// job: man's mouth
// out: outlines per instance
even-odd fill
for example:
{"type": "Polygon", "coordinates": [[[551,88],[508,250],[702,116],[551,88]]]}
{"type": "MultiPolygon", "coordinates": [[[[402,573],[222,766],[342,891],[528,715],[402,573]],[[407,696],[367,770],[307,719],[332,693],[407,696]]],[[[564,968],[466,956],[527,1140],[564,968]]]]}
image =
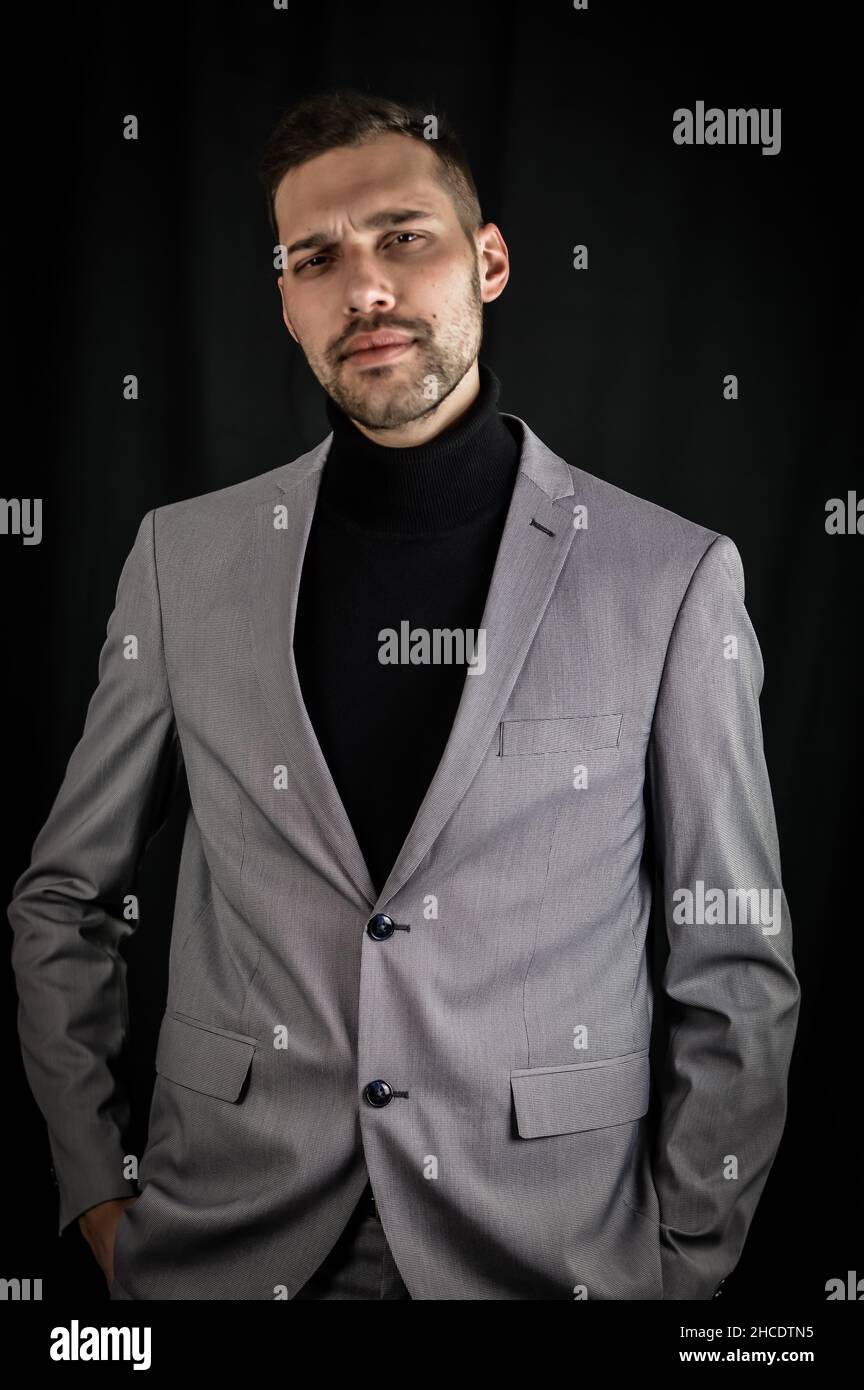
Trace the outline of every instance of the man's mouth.
{"type": "Polygon", "coordinates": [[[383,331],[378,333],[360,335],[350,347],[345,355],[345,360],[356,366],[374,365],[395,359],[413,347],[416,340],[406,336],[383,331]]]}

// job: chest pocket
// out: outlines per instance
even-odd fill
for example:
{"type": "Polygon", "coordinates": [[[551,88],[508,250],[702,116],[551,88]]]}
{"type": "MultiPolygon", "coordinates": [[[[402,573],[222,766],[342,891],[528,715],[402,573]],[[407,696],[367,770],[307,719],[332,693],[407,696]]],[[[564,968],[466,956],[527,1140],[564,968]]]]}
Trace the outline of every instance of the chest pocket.
{"type": "Polygon", "coordinates": [[[500,723],[498,752],[501,756],[565,752],[587,749],[614,748],[618,746],[623,714],[618,714],[572,716],[553,718],[506,720],[500,723]]]}

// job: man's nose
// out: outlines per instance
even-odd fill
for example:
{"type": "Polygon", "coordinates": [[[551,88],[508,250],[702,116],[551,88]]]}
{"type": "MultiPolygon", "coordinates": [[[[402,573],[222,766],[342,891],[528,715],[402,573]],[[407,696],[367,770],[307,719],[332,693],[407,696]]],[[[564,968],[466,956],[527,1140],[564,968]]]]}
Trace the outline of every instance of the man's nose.
{"type": "Polygon", "coordinates": [[[369,314],[373,312],[390,311],[395,307],[396,298],[392,288],[382,282],[380,274],[373,261],[365,257],[355,258],[349,267],[345,290],[345,307],[347,315],[352,319],[360,314],[369,314]]]}

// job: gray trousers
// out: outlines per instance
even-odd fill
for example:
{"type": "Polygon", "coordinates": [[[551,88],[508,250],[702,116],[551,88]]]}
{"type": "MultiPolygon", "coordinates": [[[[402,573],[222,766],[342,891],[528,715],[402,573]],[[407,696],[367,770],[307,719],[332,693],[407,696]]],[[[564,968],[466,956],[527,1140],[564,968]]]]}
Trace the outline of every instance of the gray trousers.
{"type": "Polygon", "coordinates": [[[386,1300],[398,1299],[405,1300],[411,1297],[400,1275],[382,1227],[370,1185],[366,1187],[348,1223],[331,1251],[313,1275],[294,1297],[301,1300],[333,1299],[386,1300]]]}

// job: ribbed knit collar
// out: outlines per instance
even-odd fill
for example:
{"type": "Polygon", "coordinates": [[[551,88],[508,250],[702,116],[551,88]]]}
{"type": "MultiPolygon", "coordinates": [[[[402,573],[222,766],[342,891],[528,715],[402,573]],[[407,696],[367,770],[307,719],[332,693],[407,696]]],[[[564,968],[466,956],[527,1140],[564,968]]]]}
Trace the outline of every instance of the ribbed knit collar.
{"type": "Polygon", "coordinates": [[[324,404],[334,437],[325,461],[317,504],[322,513],[371,530],[404,533],[448,530],[510,498],[521,451],[518,426],[513,432],[496,409],[501,386],[492,369],[479,362],[480,390],[464,417],[425,444],[404,448],[390,448],[368,439],[328,395],[324,404]]]}

